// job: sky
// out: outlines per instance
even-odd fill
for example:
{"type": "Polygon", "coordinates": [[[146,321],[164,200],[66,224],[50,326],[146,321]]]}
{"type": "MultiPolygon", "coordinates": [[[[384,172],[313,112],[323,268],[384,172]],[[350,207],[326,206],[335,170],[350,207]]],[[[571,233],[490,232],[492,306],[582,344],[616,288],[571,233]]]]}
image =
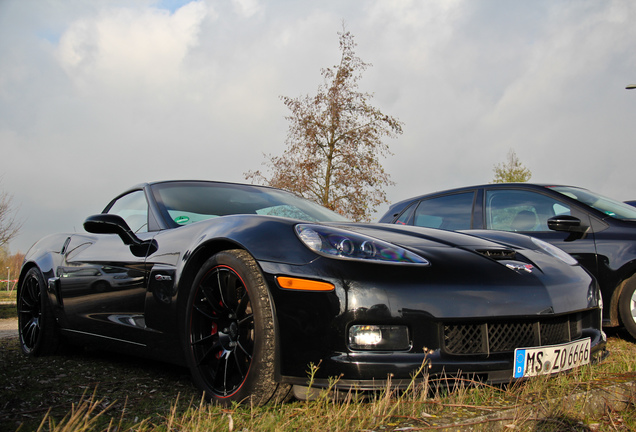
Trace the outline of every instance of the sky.
{"type": "MultiPolygon", "coordinates": [[[[511,148],[532,174],[531,181],[581,186],[620,200],[636,199],[634,161],[636,154],[636,91],[624,88],[636,82],[636,2],[628,0],[538,0],[534,1],[478,0],[323,0],[319,1],[289,0],[0,0],[0,188],[11,195],[23,229],[10,244],[11,253],[24,252],[42,236],[57,232],[81,232],[85,217],[100,212],[114,196],[141,182],[171,179],[199,179],[246,182],[244,172],[263,169],[264,155],[281,155],[286,147],[289,112],[279,97],[314,95],[322,81],[321,70],[339,62],[338,34],[344,26],[355,36],[357,55],[373,66],[365,71],[359,89],[374,94],[371,104],[404,122],[404,134],[387,142],[393,155],[381,161],[396,185],[386,189],[391,204],[414,195],[493,181],[493,166],[504,161],[511,148]]],[[[378,218],[389,205],[378,208],[378,218]]]]}

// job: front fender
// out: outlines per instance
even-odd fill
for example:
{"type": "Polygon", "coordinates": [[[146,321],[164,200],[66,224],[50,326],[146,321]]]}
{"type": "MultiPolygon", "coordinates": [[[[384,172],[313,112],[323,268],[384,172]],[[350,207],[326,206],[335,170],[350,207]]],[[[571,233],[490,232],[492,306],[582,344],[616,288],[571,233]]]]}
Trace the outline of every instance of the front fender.
{"type": "Polygon", "coordinates": [[[34,244],[28,251],[24,258],[20,275],[20,282],[31,266],[37,266],[40,270],[46,280],[55,276],[55,270],[63,259],[64,248],[73,234],[55,234],[43,238],[34,244]]]}

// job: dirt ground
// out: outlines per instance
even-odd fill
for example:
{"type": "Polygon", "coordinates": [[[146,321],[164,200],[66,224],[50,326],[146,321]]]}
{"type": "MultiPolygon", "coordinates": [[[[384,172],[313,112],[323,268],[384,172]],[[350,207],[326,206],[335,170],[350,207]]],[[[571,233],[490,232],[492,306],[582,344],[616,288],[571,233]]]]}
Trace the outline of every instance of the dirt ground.
{"type": "Polygon", "coordinates": [[[0,338],[14,337],[18,337],[18,322],[17,318],[9,318],[7,319],[0,319],[0,338]]]}

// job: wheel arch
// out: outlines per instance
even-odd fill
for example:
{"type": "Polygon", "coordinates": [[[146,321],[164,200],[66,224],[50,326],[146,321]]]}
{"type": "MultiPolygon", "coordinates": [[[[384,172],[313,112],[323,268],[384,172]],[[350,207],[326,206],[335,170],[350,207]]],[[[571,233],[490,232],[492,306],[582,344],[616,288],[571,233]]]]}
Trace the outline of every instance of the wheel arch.
{"type": "Polygon", "coordinates": [[[619,309],[620,299],[623,293],[628,287],[630,288],[636,285],[636,273],[633,273],[632,275],[624,279],[618,284],[617,288],[613,291],[612,296],[610,302],[610,320],[611,326],[618,326],[623,324],[619,309]]]}
{"type": "MultiPolygon", "coordinates": [[[[179,335],[183,336],[185,333],[185,316],[187,299],[199,269],[210,258],[216,254],[224,251],[233,250],[242,250],[248,253],[256,263],[262,275],[263,270],[258,261],[244,246],[237,242],[225,239],[216,239],[207,242],[199,246],[191,255],[183,267],[179,283],[177,303],[178,311],[179,335]]],[[[271,291],[272,287],[268,283],[268,278],[263,275],[263,281],[267,289],[270,302],[276,341],[275,345],[276,347],[274,358],[274,377],[277,382],[281,382],[281,350],[280,335],[276,304],[271,291]]],[[[185,349],[187,341],[182,339],[182,343],[185,349]]]]}
{"type": "MultiPolygon", "coordinates": [[[[22,287],[23,281],[27,273],[33,268],[38,268],[43,277],[46,284],[50,278],[54,276],[53,263],[51,257],[46,258],[46,256],[37,261],[31,260],[25,261],[22,265],[18,279],[17,290],[16,292],[18,296],[22,287]]],[[[50,294],[49,294],[49,298],[51,301],[50,294]]]]}
{"type": "Polygon", "coordinates": [[[220,252],[236,249],[246,250],[243,246],[235,242],[228,240],[212,240],[198,246],[188,258],[181,270],[181,275],[179,279],[178,295],[178,304],[181,310],[182,303],[186,301],[195,278],[200,267],[211,257],[220,252]]]}
{"type": "Polygon", "coordinates": [[[28,261],[28,262],[23,263],[18,279],[18,286],[17,284],[18,289],[20,288],[23,280],[26,274],[31,268],[36,267],[40,268],[39,267],[36,263],[32,261],[28,261]]]}

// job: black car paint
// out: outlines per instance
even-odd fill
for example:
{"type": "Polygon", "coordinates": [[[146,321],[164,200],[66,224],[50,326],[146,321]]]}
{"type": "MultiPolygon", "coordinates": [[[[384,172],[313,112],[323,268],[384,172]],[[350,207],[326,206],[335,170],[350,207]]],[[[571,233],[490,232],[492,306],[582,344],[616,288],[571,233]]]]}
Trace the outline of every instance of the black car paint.
{"type": "Polygon", "coordinates": [[[566,314],[586,314],[584,336],[591,336],[593,352],[603,351],[605,342],[597,312],[596,284],[583,269],[566,265],[539,251],[522,236],[512,235],[498,242],[469,235],[429,229],[331,222],[327,223],[388,241],[418,253],[431,262],[431,267],[406,264],[380,264],[325,258],[306,248],[292,231],[298,220],[270,216],[242,215],[226,216],[172,229],[162,217],[149,189],[152,185],[144,185],[150,208],[150,232],[136,235],[147,245],[148,257],[136,251],[116,234],[67,234],[46,237],[26,254],[22,277],[33,265],[39,267],[48,283],[49,298],[64,335],[74,340],[185,365],[183,350],[184,304],[199,266],[209,257],[222,250],[241,249],[249,251],[261,269],[271,296],[280,346],[276,358],[276,380],[306,386],[308,364],[320,364],[314,385],[327,386],[329,377],[342,376],[339,386],[355,385],[361,388],[380,388],[390,373],[397,384],[405,380],[428,359],[431,373],[479,373],[491,382],[509,382],[513,366],[511,353],[469,357],[450,355],[442,351],[440,322],[453,321],[524,319],[535,320],[566,314]],[[351,324],[406,324],[411,338],[411,348],[404,352],[355,352],[347,347],[347,333],[351,324]],[[304,292],[282,289],[275,280],[280,274],[334,283],[335,290],[327,293],[304,292]],[[480,250],[510,248],[516,250],[518,259],[532,264],[535,270],[530,273],[512,271],[496,260],[483,255],[480,250]],[[68,275],[87,269],[81,282],[68,275]],[[117,283],[103,268],[118,276],[117,283]]]}
{"type": "Polygon", "coordinates": [[[517,184],[493,184],[473,186],[447,190],[418,196],[401,201],[391,206],[387,212],[379,219],[379,223],[394,223],[404,211],[415,206],[421,201],[460,193],[473,192],[474,196],[472,216],[470,223],[470,230],[486,229],[485,191],[506,189],[523,190],[539,193],[568,204],[575,211],[575,215],[581,222],[581,229],[575,231],[559,230],[522,232],[546,241],[559,247],[570,254],[595,276],[599,283],[604,300],[604,326],[619,326],[618,300],[626,283],[636,283],[636,221],[615,219],[570,197],[551,190],[556,185],[520,183],[517,184]]]}

